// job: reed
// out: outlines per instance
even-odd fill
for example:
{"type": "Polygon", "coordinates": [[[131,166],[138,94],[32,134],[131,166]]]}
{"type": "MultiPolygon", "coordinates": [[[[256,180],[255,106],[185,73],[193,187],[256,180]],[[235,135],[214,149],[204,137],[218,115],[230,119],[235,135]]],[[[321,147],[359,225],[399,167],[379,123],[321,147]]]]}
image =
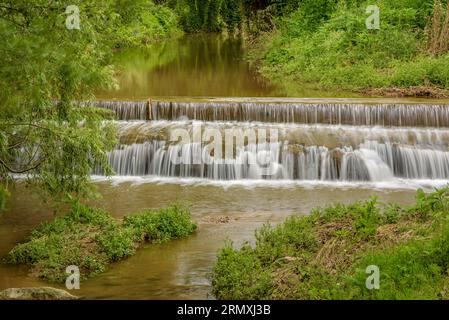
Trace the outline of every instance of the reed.
{"type": "Polygon", "coordinates": [[[428,48],[427,48],[429,53],[434,56],[438,56],[443,54],[449,51],[449,3],[444,4],[441,0],[435,0],[433,8],[433,13],[430,19],[426,28],[428,48]]]}

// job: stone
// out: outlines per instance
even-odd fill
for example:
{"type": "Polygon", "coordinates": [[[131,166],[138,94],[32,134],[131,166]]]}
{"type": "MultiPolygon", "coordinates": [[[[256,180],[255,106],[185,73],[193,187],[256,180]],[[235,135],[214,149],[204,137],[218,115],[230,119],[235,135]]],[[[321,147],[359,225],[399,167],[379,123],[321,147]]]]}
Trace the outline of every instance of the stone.
{"type": "Polygon", "coordinates": [[[64,290],[48,287],[33,287],[31,288],[10,288],[0,292],[0,300],[75,300],[80,299],[64,290]]]}

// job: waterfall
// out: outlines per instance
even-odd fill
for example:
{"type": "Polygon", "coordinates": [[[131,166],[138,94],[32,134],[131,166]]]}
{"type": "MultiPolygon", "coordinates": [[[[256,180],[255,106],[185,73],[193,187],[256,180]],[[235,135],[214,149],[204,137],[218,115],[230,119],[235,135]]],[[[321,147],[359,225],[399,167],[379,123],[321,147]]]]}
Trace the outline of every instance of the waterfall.
{"type": "Polygon", "coordinates": [[[384,162],[391,168],[396,176],[411,179],[445,179],[449,178],[449,152],[432,149],[422,149],[411,146],[402,146],[394,144],[380,144],[374,141],[367,141],[363,146],[376,152],[382,160],[384,162]]]}
{"type": "Polygon", "coordinates": [[[412,145],[436,148],[445,148],[449,147],[449,130],[445,129],[427,128],[394,128],[359,126],[323,125],[283,124],[251,123],[225,122],[203,122],[186,120],[182,121],[174,121],[163,120],[159,121],[123,121],[117,122],[120,136],[122,143],[126,144],[143,142],[154,139],[165,140],[169,139],[169,132],[181,128],[193,133],[195,126],[201,126],[202,130],[209,129],[213,129],[221,131],[224,135],[225,129],[234,129],[232,130],[247,129],[253,130],[257,133],[260,130],[275,130],[279,133],[281,140],[287,140],[293,143],[307,145],[326,145],[327,147],[338,146],[351,146],[356,147],[366,141],[372,141],[396,143],[406,145],[412,145]]]}
{"type": "Polygon", "coordinates": [[[204,121],[226,121],[313,124],[347,125],[366,126],[425,127],[449,127],[449,105],[397,104],[318,103],[293,103],[237,102],[233,101],[225,102],[185,102],[163,101],[142,102],[124,101],[99,101],[84,104],[114,111],[118,120],[173,120],[186,119],[204,121]]]}
{"type": "MultiPolygon", "coordinates": [[[[366,181],[381,182],[399,179],[430,179],[449,180],[449,105],[394,104],[274,103],[240,101],[218,102],[135,102],[103,101],[92,104],[98,107],[110,109],[117,114],[120,143],[108,156],[110,163],[117,176],[149,176],[204,179],[225,181],[244,180],[337,181],[366,181]],[[227,142],[227,133],[228,131],[246,133],[240,140],[244,144],[232,146],[230,156],[221,144],[211,147],[211,142],[227,142]],[[182,129],[189,135],[188,139],[172,140],[171,133],[182,129]],[[213,140],[194,140],[211,130],[215,132],[213,140]],[[260,132],[270,132],[270,141],[259,137],[260,132]],[[276,131],[276,141],[271,141],[271,131],[276,131]],[[247,134],[245,130],[250,130],[254,135],[247,134]]],[[[94,174],[101,175],[103,170],[98,167],[94,174]]]]}
{"type": "Polygon", "coordinates": [[[186,119],[206,121],[229,121],[250,122],[248,121],[279,123],[323,124],[344,125],[387,126],[410,127],[449,127],[449,105],[416,105],[394,104],[340,104],[330,103],[326,104],[306,103],[268,103],[256,102],[252,103],[244,102],[176,102],[154,101],[151,107],[153,120],[171,120],[186,119]]]}
{"type": "MultiPolygon", "coordinates": [[[[207,148],[195,143],[180,145],[168,145],[163,141],[154,141],[141,144],[135,144],[119,147],[108,155],[112,166],[117,175],[128,176],[139,176],[192,177],[216,180],[262,179],[314,180],[331,181],[391,181],[395,176],[410,179],[449,179],[449,152],[433,150],[426,150],[385,144],[374,146],[371,142],[366,145],[361,145],[359,149],[354,150],[349,147],[330,150],[325,147],[314,146],[308,147],[296,146],[300,151],[290,149],[290,145],[283,143],[274,144],[250,145],[237,152],[237,156],[229,162],[222,159],[214,159],[207,148]],[[269,156],[268,167],[258,159],[260,151],[268,151],[269,156]],[[201,155],[200,161],[195,161],[196,155],[201,155]],[[387,154],[391,158],[384,158],[387,154]]],[[[101,174],[100,168],[95,174],[101,174]]]]}
{"type": "Polygon", "coordinates": [[[345,154],[343,162],[343,171],[341,177],[342,180],[351,181],[363,180],[376,181],[387,181],[393,179],[393,174],[391,169],[381,158],[377,152],[369,149],[362,148],[350,154],[345,154]]]}
{"type": "Polygon", "coordinates": [[[117,120],[150,120],[151,114],[151,109],[148,102],[121,101],[96,101],[88,103],[82,103],[83,106],[88,106],[110,110],[114,112],[117,120]]]}

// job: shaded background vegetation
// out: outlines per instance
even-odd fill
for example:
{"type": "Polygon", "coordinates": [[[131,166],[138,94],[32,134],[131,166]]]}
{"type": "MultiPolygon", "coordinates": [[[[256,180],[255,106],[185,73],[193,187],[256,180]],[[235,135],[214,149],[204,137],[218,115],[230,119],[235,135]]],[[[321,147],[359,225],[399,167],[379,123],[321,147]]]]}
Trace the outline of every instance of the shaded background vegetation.
{"type": "Polygon", "coordinates": [[[419,1],[409,0],[375,1],[380,10],[380,30],[369,30],[365,25],[365,20],[370,15],[365,12],[371,1],[303,0],[297,9],[278,20],[274,29],[260,36],[256,42],[259,46],[252,54],[253,60],[259,64],[261,72],[269,77],[289,78],[294,81],[304,83],[314,83],[322,87],[342,87],[352,89],[424,86],[442,88],[449,88],[449,59],[447,52],[449,29],[449,11],[447,5],[439,1],[429,0],[419,1]]]}

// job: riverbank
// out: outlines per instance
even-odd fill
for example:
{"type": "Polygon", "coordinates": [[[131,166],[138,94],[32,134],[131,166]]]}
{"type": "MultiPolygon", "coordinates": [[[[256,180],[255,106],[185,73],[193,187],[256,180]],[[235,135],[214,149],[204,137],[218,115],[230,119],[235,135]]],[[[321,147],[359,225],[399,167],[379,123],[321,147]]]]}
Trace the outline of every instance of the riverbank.
{"type": "Polygon", "coordinates": [[[257,66],[260,73],[288,91],[295,87],[309,86],[323,90],[348,90],[370,96],[411,97],[426,97],[443,98],[449,96],[449,57],[446,44],[449,31],[448,27],[449,11],[444,6],[434,5],[433,0],[413,3],[405,3],[398,1],[377,1],[380,24],[378,29],[367,29],[366,22],[371,14],[365,12],[371,3],[336,4],[336,1],[321,1],[325,4],[317,11],[313,1],[303,1],[300,7],[291,13],[277,20],[276,28],[270,32],[260,33],[250,46],[249,60],[257,66]]]}
{"type": "Polygon", "coordinates": [[[12,264],[29,265],[31,275],[51,282],[64,283],[67,277],[66,268],[70,266],[76,266],[80,273],[80,278],[84,280],[106,271],[108,265],[128,257],[134,255],[137,249],[147,243],[163,243],[170,240],[183,238],[191,234],[196,230],[197,226],[190,218],[190,213],[186,207],[179,205],[174,205],[158,211],[146,211],[138,215],[126,216],[121,223],[117,221],[104,211],[75,203],[68,214],[64,216],[43,224],[32,232],[28,242],[19,244],[12,249],[6,257],[5,262],[12,264]]]}
{"type": "Polygon", "coordinates": [[[449,226],[447,220],[449,212],[449,189],[443,189],[430,194],[418,191],[415,205],[409,206],[387,205],[379,203],[375,197],[365,202],[359,202],[349,205],[336,205],[321,209],[315,209],[308,217],[291,217],[278,227],[265,226],[256,233],[256,246],[245,244],[238,250],[229,245],[219,252],[212,280],[214,294],[220,299],[386,299],[449,299],[448,274],[449,226]],[[377,285],[375,279],[368,277],[379,270],[379,287],[373,289],[369,284],[377,285]]]}

